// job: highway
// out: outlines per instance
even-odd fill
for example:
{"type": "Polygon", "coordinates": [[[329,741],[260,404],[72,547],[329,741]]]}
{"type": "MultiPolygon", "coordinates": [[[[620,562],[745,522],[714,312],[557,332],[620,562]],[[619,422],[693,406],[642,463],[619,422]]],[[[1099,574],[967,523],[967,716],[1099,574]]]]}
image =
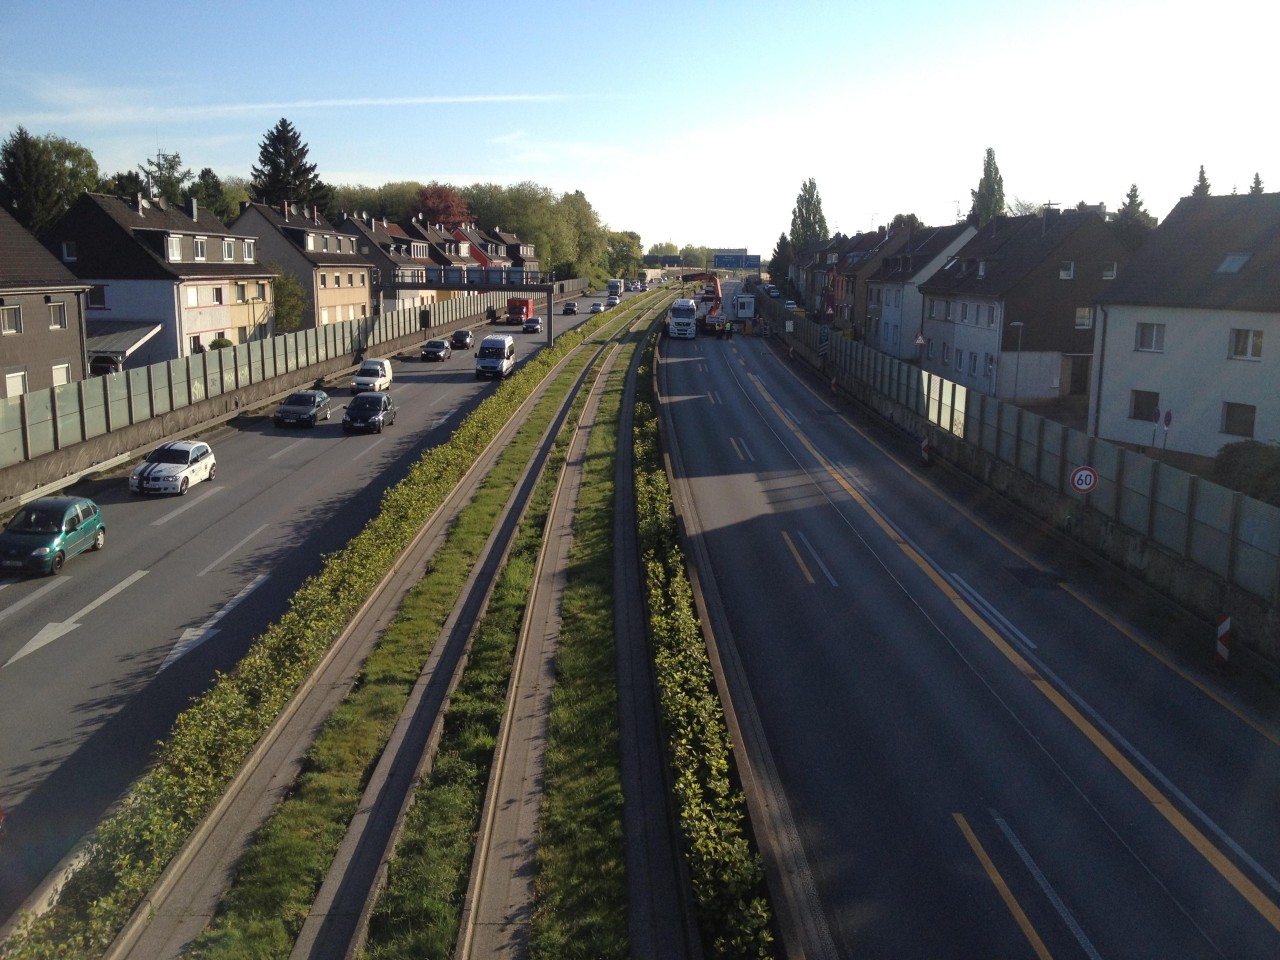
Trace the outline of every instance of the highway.
{"type": "MultiPolygon", "coordinates": [[[[54,579],[0,579],[0,799],[9,833],[0,854],[0,924],[11,917],[143,769],[155,745],[190,699],[205,689],[216,672],[231,670],[254,637],[283,612],[296,586],[319,569],[322,556],[343,546],[376,511],[382,494],[427,447],[443,442],[460,420],[494,385],[474,380],[472,351],[458,351],[446,363],[420,363],[416,348],[395,359],[392,395],[399,409],[395,424],[379,435],[344,435],[339,422],[349,393],[343,381],[327,387],[334,398],[334,418],[310,430],[275,429],[266,406],[206,435],[219,462],[216,480],[194,485],[185,497],[130,497],[126,470],[75,486],[74,491],[101,504],[108,529],[105,550],[78,556],[54,579]]],[[[477,342],[486,332],[512,332],[519,362],[546,342],[546,336],[476,321],[477,342]]],[[[554,316],[557,333],[585,319],[592,299],[583,297],[579,317],[554,316]]]]}
{"type": "Polygon", "coordinates": [[[1280,778],[1274,692],[1210,672],[1210,646],[1184,647],[1200,626],[939,466],[924,470],[915,461],[914,441],[846,410],[767,340],[740,336],[730,340],[664,341],[659,383],[675,449],[676,497],[684,511],[753,776],[753,816],[759,834],[765,814],[776,823],[765,840],[789,874],[773,877],[792,954],[855,957],[1271,958],[1280,955],[1280,845],[1276,832],[1280,778]]]}

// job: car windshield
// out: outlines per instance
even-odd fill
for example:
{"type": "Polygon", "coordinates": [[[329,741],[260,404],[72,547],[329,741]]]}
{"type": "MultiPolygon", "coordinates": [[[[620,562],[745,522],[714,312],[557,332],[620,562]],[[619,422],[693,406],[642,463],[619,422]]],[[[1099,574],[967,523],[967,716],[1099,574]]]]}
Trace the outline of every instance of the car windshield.
{"type": "Polygon", "coordinates": [[[317,398],[310,394],[300,393],[289,396],[284,402],[283,406],[300,407],[309,407],[313,405],[317,402],[317,398]]]}
{"type": "Polygon", "coordinates": [[[162,448],[160,448],[152,451],[145,460],[150,463],[179,464],[184,464],[188,463],[189,459],[188,451],[162,448]]]}
{"type": "Polygon", "coordinates": [[[27,508],[22,510],[9,521],[6,529],[11,532],[25,534],[46,534],[59,532],[61,527],[62,513],[39,508],[27,508]]]}
{"type": "Polygon", "coordinates": [[[376,394],[368,394],[366,395],[360,395],[353,399],[350,405],[351,409],[362,411],[377,410],[381,408],[382,404],[381,396],[376,394]]]}
{"type": "Polygon", "coordinates": [[[365,364],[360,369],[358,375],[364,377],[378,377],[382,375],[382,369],[380,365],[374,364],[365,364]]]}
{"type": "Polygon", "coordinates": [[[426,347],[432,349],[444,349],[448,344],[442,340],[432,340],[427,342],[426,347]]]}
{"type": "Polygon", "coordinates": [[[494,359],[501,359],[504,354],[503,348],[498,346],[482,346],[478,352],[479,358],[494,359]]]}

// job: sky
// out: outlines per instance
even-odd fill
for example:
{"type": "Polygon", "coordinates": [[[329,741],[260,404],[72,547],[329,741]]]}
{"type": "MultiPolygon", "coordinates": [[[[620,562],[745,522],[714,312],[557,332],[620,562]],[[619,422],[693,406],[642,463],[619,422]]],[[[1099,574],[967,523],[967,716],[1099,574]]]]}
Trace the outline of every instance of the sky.
{"type": "Polygon", "coordinates": [[[104,175],[136,167],[159,151],[179,154],[186,168],[248,178],[264,136],[283,116],[298,130],[324,182],[373,186],[407,180],[455,184],[536,182],[558,194],[581,190],[609,229],[638,232],[645,250],[659,242],[748,250],[767,259],[789,225],[800,187],[813,177],[830,231],[848,234],[876,228],[903,212],[940,226],[967,214],[988,147],[994,151],[1008,202],[1120,205],[1134,183],[1147,211],[1161,220],[1194,185],[1202,164],[1214,195],[1248,191],[1256,172],[1269,193],[1280,189],[1280,124],[1276,120],[1275,44],[1280,8],[1262,0],[1072,0],[998,0],[886,2],[863,0],[690,0],[685,4],[550,0],[537,5],[271,0],[267,2],[8,0],[6,55],[0,63],[0,137],[18,129],[68,138],[90,149],[104,175]]]}

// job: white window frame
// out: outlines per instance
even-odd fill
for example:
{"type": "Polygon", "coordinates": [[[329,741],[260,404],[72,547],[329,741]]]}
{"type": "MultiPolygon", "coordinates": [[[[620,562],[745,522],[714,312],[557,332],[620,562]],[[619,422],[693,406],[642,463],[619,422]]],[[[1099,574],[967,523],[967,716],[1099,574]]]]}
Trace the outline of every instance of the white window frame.
{"type": "Polygon", "coordinates": [[[222,286],[214,286],[210,288],[212,297],[212,303],[215,305],[222,305],[224,300],[224,294],[222,286]]]}
{"type": "Polygon", "coordinates": [[[235,247],[234,240],[228,238],[224,238],[222,243],[223,249],[223,261],[234,261],[235,255],[235,247]]]}
{"type": "Polygon", "coordinates": [[[190,308],[199,306],[199,292],[197,287],[193,285],[186,286],[186,306],[190,308]]]}
{"type": "Polygon", "coordinates": [[[242,252],[244,261],[249,263],[254,262],[255,256],[255,240],[244,240],[242,246],[242,252]]]}
{"type": "Polygon", "coordinates": [[[241,304],[247,302],[248,292],[246,283],[238,282],[235,285],[235,289],[236,303],[241,304]]]}
{"type": "Polygon", "coordinates": [[[319,274],[320,288],[323,289],[327,289],[327,275],[322,270],[319,274]]]}
{"type": "Polygon", "coordinates": [[[0,336],[7,336],[20,335],[22,331],[22,312],[21,305],[14,305],[10,306],[0,306],[0,336]]]}
{"type": "Polygon", "coordinates": [[[62,258],[63,262],[72,263],[77,261],[77,248],[76,241],[68,240],[64,240],[61,244],[62,258]]]}
{"type": "Polygon", "coordinates": [[[1262,359],[1263,330],[1257,329],[1231,328],[1229,338],[1229,358],[1256,362],[1262,359]]]}
{"type": "Polygon", "coordinates": [[[306,242],[305,246],[308,251],[315,251],[315,235],[310,233],[306,234],[306,242]]]}
{"type": "Polygon", "coordinates": [[[193,237],[193,259],[196,261],[207,261],[207,237],[199,236],[193,237]]]}
{"type": "Polygon", "coordinates": [[[266,294],[267,286],[265,282],[257,282],[256,299],[260,301],[266,301],[266,294]]]}
{"type": "Polygon", "coordinates": [[[52,383],[54,387],[71,383],[71,367],[69,363],[52,364],[51,371],[52,383]]]}
{"type": "Polygon", "coordinates": [[[1165,324],[1159,323],[1140,322],[1136,325],[1135,336],[1135,351],[1142,352],[1151,352],[1164,353],[1164,342],[1165,324]]]}
{"type": "Polygon", "coordinates": [[[65,302],[59,301],[53,301],[48,304],[49,310],[49,325],[50,329],[67,329],[68,325],[67,311],[65,302]]]}
{"type": "Polygon", "coordinates": [[[167,236],[167,257],[169,262],[182,262],[182,252],[181,237],[174,235],[167,236]]]}
{"type": "Polygon", "coordinates": [[[1094,314],[1094,310],[1092,306],[1082,306],[1076,308],[1075,315],[1075,329],[1091,329],[1093,326],[1094,314]]]}
{"type": "Polygon", "coordinates": [[[1074,261],[1068,260],[1062,260],[1059,266],[1059,279],[1069,280],[1074,278],[1074,261]]]}
{"type": "Polygon", "coordinates": [[[12,397],[19,396],[27,392],[27,378],[25,370],[6,373],[5,377],[6,397],[12,397]]]}
{"type": "Polygon", "coordinates": [[[1105,280],[1112,280],[1116,278],[1118,266],[1116,261],[1104,261],[1102,268],[1102,278],[1105,280]]]}

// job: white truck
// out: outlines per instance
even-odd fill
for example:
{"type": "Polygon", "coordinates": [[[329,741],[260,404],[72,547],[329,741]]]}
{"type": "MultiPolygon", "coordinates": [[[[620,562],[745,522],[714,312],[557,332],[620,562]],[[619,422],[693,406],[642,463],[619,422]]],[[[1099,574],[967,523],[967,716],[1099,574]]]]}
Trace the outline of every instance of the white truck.
{"type": "Polygon", "coordinates": [[[753,294],[737,294],[734,299],[734,318],[742,321],[753,320],[756,314],[755,297],[753,294]]]}
{"type": "Polygon", "coordinates": [[[621,279],[611,279],[607,281],[607,291],[610,296],[615,295],[620,298],[625,291],[625,281],[621,279]]]}
{"type": "Polygon", "coordinates": [[[667,334],[670,338],[685,339],[695,339],[697,332],[696,322],[698,305],[696,301],[691,299],[675,299],[668,310],[667,325],[667,334]]]}

